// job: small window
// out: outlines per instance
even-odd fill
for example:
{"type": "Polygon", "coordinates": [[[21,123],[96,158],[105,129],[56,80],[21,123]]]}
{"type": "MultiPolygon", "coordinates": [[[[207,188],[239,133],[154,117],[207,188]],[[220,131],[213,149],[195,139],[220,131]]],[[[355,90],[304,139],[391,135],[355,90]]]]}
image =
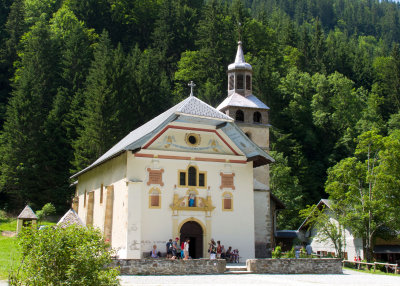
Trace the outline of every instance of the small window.
{"type": "Polygon", "coordinates": [[[186,186],[186,173],[184,172],[180,172],[180,180],[179,184],[182,186],[186,186]]]}
{"type": "Polygon", "coordinates": [[[229,77],[229,90],[233,90],[234,88],[234,76],[232,73],[229,77]]]}
{"type": "Polygon", "coordinates": [[[240,74],[238,75],[237,76],[237,83],[236,88],[239,89],[244,89],[244,81],[243,76],[244,75],[240,74]]]}
{"type": "Polygon", "coordinates": [[[203,173],[199,173],[199,186],[204,187],[205,185],[205,174],[203,173]]]}
{"type": "Polygon", "coordinates": [[[195,136],[190,136],[189,135],[188,140],[190,143],[190,144],[195,145],[197,142],[197,140],[195,136]]]}
{"type": "Polygon", "coordinates": [[[157,189],[152,189],[150,192],[150,196],[149,200],[150,200],[149,204],[150,208],[159,208],[161,204],[160,203],[160,191],[157,189]]]}
{"type": "Polygon", "coordinates": [[[104,203],[103,202],[103,184],[101,184],[100,191],[100,204],[104,203]]]}
{"type": "Polygon", "coordinates": [[[253,122],[256,123],[261,123],[261,113],[257,111],[258,112],[254,112],[253,117],[253,122]]]}
{"type": "Polygon", "coordinates": [[[242,110],[237,110],[236,113],[236,117],[235,115],[236,121],[242,121],[243,123],[244,119],[244,114],[242,110]]]}
{"type": "Polygon", "coordinates": [[[189,167],[188,172],[188,182],[189,186],[197,186],[197,171],[195,167],[189,167]]]}
{"type": "Polygon", "coordinates": [[[251,77],[250,75],[246,75],[246,90],[251,90],[251,77]]]}
{"type": "Polygon", "coordinates": [[[230,210],[234,209],[232,207],[232,195],[229,193],[224,193],[223,196],[223,210],[230,210]]]}
{"type": "Polygon", "coordinates": [[[193,133],[189,133],[185,135],[185,140],[188,145],[192,147],[198,146],[200,144],[201,138],[199,134],[193,133]]]}

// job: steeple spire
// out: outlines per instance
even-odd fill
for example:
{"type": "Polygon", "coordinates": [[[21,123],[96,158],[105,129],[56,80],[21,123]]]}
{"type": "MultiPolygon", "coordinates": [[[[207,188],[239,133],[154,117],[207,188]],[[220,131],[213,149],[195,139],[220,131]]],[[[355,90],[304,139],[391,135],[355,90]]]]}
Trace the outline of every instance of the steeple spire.
{"type": "Polygon", "coordinates": [[[245,70],[252,71],[252,66],[249,64],[245,62],[245,60],[241,41],[238,41],[238,46],[236,55],[235,60],[235,62],[229,65],[228,68],[228,72],[240,69],[241,70],[245,70]]]}
{"type": "Polygon", "coordinates": [[[238,47],[235,59],[235,63],[245,63],[244,55],[242,47],[242,42],[240,41],[238,41],[238,47]]]}

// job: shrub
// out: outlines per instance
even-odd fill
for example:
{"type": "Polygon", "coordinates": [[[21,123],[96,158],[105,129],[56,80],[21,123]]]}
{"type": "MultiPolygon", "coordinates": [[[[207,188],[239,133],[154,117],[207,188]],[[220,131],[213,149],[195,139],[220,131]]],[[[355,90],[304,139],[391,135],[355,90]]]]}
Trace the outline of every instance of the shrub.
{"type": "Polygon", "coordinates": [[[44,205],[42,209],[36,212],[36,216],[37,216],[39,221],[43,220],[44,219],[50,215],[54,214],[56,211],[56,210],[53,204],[49,203],[48,203],[44,205]]]}
{"type": "Polygon", "coordinates": [[[276,246],[274,250],[272,252],[272,257],[275,258],[281,258],[282,256],[282,251],[280,246],[276,246]]]}
{"type": "Polygon", "coordinates": [[[4,210],[0,210],[0,222],[4,222],[8,220],[6,212],[4,210]]]}
{"type": "Polygon", "coordinates": [[[109,245],[105,243],[100,231],[90,228],[86,228],[73,225],[66,228],[56,227],[51,227],[40,230],[32,228],[24,228],[20,233],[18,239],[18,243],[21,250],[21,261],[18,269],[11,272],[9,278],[10,285],[120,285],[117,277],[118,273],[117,269],[110,267],[111,259],[111,253],[109,250],[109,245]]]}
{"type": "Polygon", "coordinates": [[[293,248],[289,251],[287,253],[285,257],[288,258],[295,258],[295,247],[291,247],[293,248]]]}

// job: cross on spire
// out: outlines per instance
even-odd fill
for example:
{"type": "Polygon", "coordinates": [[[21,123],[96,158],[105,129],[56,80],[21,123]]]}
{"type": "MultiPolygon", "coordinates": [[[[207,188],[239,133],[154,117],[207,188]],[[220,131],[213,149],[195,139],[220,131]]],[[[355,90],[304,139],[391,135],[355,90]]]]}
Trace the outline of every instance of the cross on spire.
{"type": "Polygon", "coordinates": [[[190,86],[191,89],[190,96],[194,96],[193,92],[193,88],[197,85],[193,83],[195,82],[191,81],[189,81],[191,82],[187,85],[190,86]]]}

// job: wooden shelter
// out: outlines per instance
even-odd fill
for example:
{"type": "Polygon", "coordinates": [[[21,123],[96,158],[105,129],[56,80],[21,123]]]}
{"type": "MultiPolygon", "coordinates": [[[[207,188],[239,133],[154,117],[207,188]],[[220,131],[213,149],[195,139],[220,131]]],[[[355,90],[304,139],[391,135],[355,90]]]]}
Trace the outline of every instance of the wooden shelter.
{"type": "Polygon", "coordinates": [[[30,205],[26,205],[26,206],[20,214],[17,219],[17,235],[22,229],[22,227],[30,226],[32,225],[36,225],[38,219],[36,215],[33,211],[29,206],[30,205]]]}

